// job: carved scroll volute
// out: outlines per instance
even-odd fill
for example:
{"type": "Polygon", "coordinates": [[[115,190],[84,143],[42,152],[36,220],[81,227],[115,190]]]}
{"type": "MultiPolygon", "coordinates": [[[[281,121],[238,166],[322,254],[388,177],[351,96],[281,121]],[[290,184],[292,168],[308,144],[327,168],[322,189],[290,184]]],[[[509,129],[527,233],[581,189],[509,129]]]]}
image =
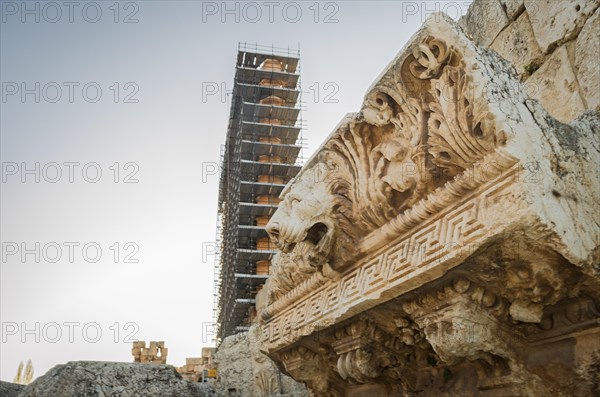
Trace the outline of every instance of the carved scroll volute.
{"type": "MultiPolygon", "coordinates": [[[[480,98],[475,98],[472,79],[465,71],[465,66],[460,53],[440,39],[428,36],[413,48],[412,52],[394,71],[391,76],[385,76],[375,88],[367,95],[361,113],[365,121],[373,127],[372,135],[380,136],[380,141],[372,149],[371,162],[378,165],[369,176],[382,180],[383,196],[387,198],[387,202],[377,203],[379,208],[391,207],[386,213],[386,217],[397,215],[425,197],[429,193],[469,167],[504,142],[503,134],[496,131],[494,118],[487,109],[487,104],[480,98]],[[393,125],[391,132],[385,128],[393,125]],[[374,157],[380,153],[381,158],[374,157]]],[[[379,218],[374,222],[381,226],[379,218]]]]}
{"type": "Polygon", "coordinates": [[[484,96],[476,94],[483,88],[473,83],[471,76],[466,73],[462,55],[452,47],[445,44],[443,40],[427,36],[413,51],[413,55],[406,60],[400,69],[399,82],[410,87],[419,87],[418,91],[407,89],[407,94],[425,98],[424,106],[427,112],[427,135],[428,153],[432,158],[432,163],[442,169],[445,175],[452,177],[460,173],[492,151],[499,145],[504,144],[505,138],[503,132],[496,132],[494,116],[488,111],[484,96]]]}
{"type": "Polygon", "coordinates": [[[336,370],[343,380],[359,383],[367,383],[382,382],[384,378],[402,379],[402,382],[412,381],[413,375],[409,362],[414,359],[415,350],[413,337],[410,345],[403,342],[406,338],[383,330],[379,326],[364,317],[334,331],[330,344],[337,356],[336,370]]]}
{"type": "Polygon", "coordinates": [[[368,123],[377,126],[383,126],[390,123],[396,112],[391,99],[385,93],[378,91],[372,91],[367,97],[363,106],[362,115],[368,123]]]}
{"type": "Polygon", "coordinates": [[[442,69],[449,61],[454,51],[452,47],[448,47],[444,41],[428,36],[418,45],[412,51],[413,60],[408,63],[410,72],[413,76],[421,80],[430,79],[439,75],[442,69]]]}
{"type": "Polygon", "coordinates": [[[368,341],[368,337],[373,333],[373,328],[364,321],[359,321],[335,332],[335,341],[331,344],[338,355],[337,366],[337,370],[343,380],[352,379],[359,383],[367,383],[371,380],[378,377],[382,374],[382,369],[380,365],[380,358],[376,357],[375,350],[372,346],[366,346],[369,342],[374,343],[374,341],[368,341]]]}
{"type": "Polygon", "coordinates": [[[390,86],[403,100],[398,103],[404,103],[410,98],[414,98],[424,103],[428,102],[430,83],[431,79],[439,77],[446,66],[456,64],[459,57],[453,47],[447,45],[443,40],[430,36],[426,36],[417,44],[413,48],[404,61],[396,64],[392,73],[393,77],[393,81],[387,81],[385,84],[390,86]]]}

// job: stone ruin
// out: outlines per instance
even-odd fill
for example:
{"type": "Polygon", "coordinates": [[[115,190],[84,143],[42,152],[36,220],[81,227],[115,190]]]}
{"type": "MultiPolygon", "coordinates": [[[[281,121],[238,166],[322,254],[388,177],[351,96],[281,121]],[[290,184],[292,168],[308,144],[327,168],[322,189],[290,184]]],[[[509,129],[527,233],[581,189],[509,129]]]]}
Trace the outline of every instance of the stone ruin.
{"type": "MultiPolygon", "coordinates": [[[[307,385],[312,396],[587,396],[600,393],[600,192],[600,115],[588,86],[575,91],[579,99],[590,93],[586,108],[569,109],[573,86],[563,96],[561,80],[550,98],[548,89],[540,101],[531,98],[516,67],[487,48],[486,30],[497,29],[487,24],[480,26],[476,12],[484,1],[476,1],[461,26],[442,14],[432,15],[370,87],[359,113],[348,113],[282,194],[280,206],[266,228],[281,252],[274,258],[272,273],[260,296],[259,318],[260,348],[286,374],[307,385]]],[[[555,26],[564,36],[546,31],[539,50],[546,55],[585,30],[581,18],[573,20],[579,28],[563,28],[569,19],[555,14],[555,26]]],[[[496,0],[505,14],[517,19],[523,15],[523,1],[496,0]]],[[[577,12],[597,21],[597,1],[580,2],[577,12]]],[[[273,371],[267,365],[254,369],[256,379],[269,379],[273,371]]],[[[552,3],[536,17],[543,20],[550,10],[558,11],[552,3]]],[[[502,26],[493,33],[498,38],[509,21],[502,26]]]]}
{"type": "Polygon", "coordinates": [[[148,348],[146,348],[146,341],[137,341],[133,342],[132,353],[135,363],[143,363],[166,364],[167,362],[168,348],[165,347],[165,341],[151,341],[148,348]]]}
{"type": "Polygon", "coordinates": [[[205,374],[205,378],[212,377],[209,371],[213,371],[217,368],[214,362],[214,355],[217,348],[206,347],[201,348],[201,357],[190,357],[186,358],[186,364],[180,367],[177,367],[177,372],[181,375],[183,379],[194,382],[199,382],[203,381],[203,374],[205,374]]]}

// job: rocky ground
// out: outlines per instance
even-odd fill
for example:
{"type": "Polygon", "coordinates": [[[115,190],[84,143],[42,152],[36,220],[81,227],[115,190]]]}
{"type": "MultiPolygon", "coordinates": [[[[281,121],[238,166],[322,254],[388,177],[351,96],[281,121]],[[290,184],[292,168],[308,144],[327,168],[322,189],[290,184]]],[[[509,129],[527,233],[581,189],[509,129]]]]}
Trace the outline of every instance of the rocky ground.
{"type": "Polygon", "coordinates": [[[184,381],[172,366],[166,365],[114,362],[77,361],[56,366],[27,386],[18,385],[0,381],[0,397],[232,397],[304,397],[309,396],[306,387],[280,372],[271,360],[259,351],[256,327],[252,327],[251,331],[231,336],[223,340],[217,351],[215,359],[218,366],[219,379],[211,384],[184,381]]]}
{"type": "Polygon", "coordinates": [[[2,396],[5,397],[5,390],[17,390],[11,394],[6,394],[9,397],[139,397],[213,397],[212,387],[205,384],[184,381],[172,366],[164,365],[112,362],[94,362],[78,361],[56,366],[29,385],[19,391],[16,387],[20,385],[2,384],[2,396]]]}
{"type": "Polygon", "coordinates": [[[25,386],[17,384],[15,384],[7,382],[0,381],[0,396],[5,397],[17,397],[20,392],[22,391],[25,386]]]}
{"type": "Polygon", "coordinates": [[[219,379],[211,384],[184,381],[171,365],[110,362],[76,361],[56,366],[27,386],[18,385],[0,381],[0,396],[5,397],[164,397],[229,397],[233,395],[237,397],[304,397],[308,395],[305,386],[279,372],[273,363],[258,350],[257,340],[252,332],[245,332],[226,338],[221,344],[216,355],[216,360],[219,370],[219,379]]]}

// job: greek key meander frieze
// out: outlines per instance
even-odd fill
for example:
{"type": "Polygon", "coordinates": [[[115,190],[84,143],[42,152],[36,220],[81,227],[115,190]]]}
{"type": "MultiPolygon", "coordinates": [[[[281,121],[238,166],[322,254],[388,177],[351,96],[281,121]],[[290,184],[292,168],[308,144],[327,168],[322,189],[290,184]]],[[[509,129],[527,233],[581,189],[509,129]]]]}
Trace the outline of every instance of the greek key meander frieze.
{"type": "Polygon", "coordinates": [[[337,281],[323,286],[293,303],[285,300],[290,305],[263,326],[263,340],[269,348],[276,348],[311,332],[328,324],[328,318],[333,317],[340,308],[347,310],[357,302],[368,305],[369,300],[379,299],[383,291],[407,292],[397,288],[418,274],[423,274],[440,263],[453,261],[458,262],[472,254],[479,246],[484,237],[493,227],[484,225],[479,219],[494,217],[493,210],[488,204],[506,195],[519,171],[516,164],[477,192],[465,202],[448,209],[434,221],[424,224],[377,254],[363,259],[337,281]]]}

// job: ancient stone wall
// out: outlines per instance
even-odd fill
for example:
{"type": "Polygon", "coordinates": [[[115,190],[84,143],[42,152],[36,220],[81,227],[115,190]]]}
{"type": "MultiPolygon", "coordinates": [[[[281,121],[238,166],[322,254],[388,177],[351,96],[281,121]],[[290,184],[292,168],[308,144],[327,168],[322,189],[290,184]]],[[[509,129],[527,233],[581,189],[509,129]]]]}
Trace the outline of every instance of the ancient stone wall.
{"type": "Polygon", "coordinates": [[[588,109],[600,110],[600,68],[598,60],[600,56],[600,0],[475,0],[459,23],[476,44],[490,48],[512,63],[521,79],[526,82],[525,87],[531,97],[540,101],[547,111],[554,117],[563,122],[570,121],[588,109]]]}

